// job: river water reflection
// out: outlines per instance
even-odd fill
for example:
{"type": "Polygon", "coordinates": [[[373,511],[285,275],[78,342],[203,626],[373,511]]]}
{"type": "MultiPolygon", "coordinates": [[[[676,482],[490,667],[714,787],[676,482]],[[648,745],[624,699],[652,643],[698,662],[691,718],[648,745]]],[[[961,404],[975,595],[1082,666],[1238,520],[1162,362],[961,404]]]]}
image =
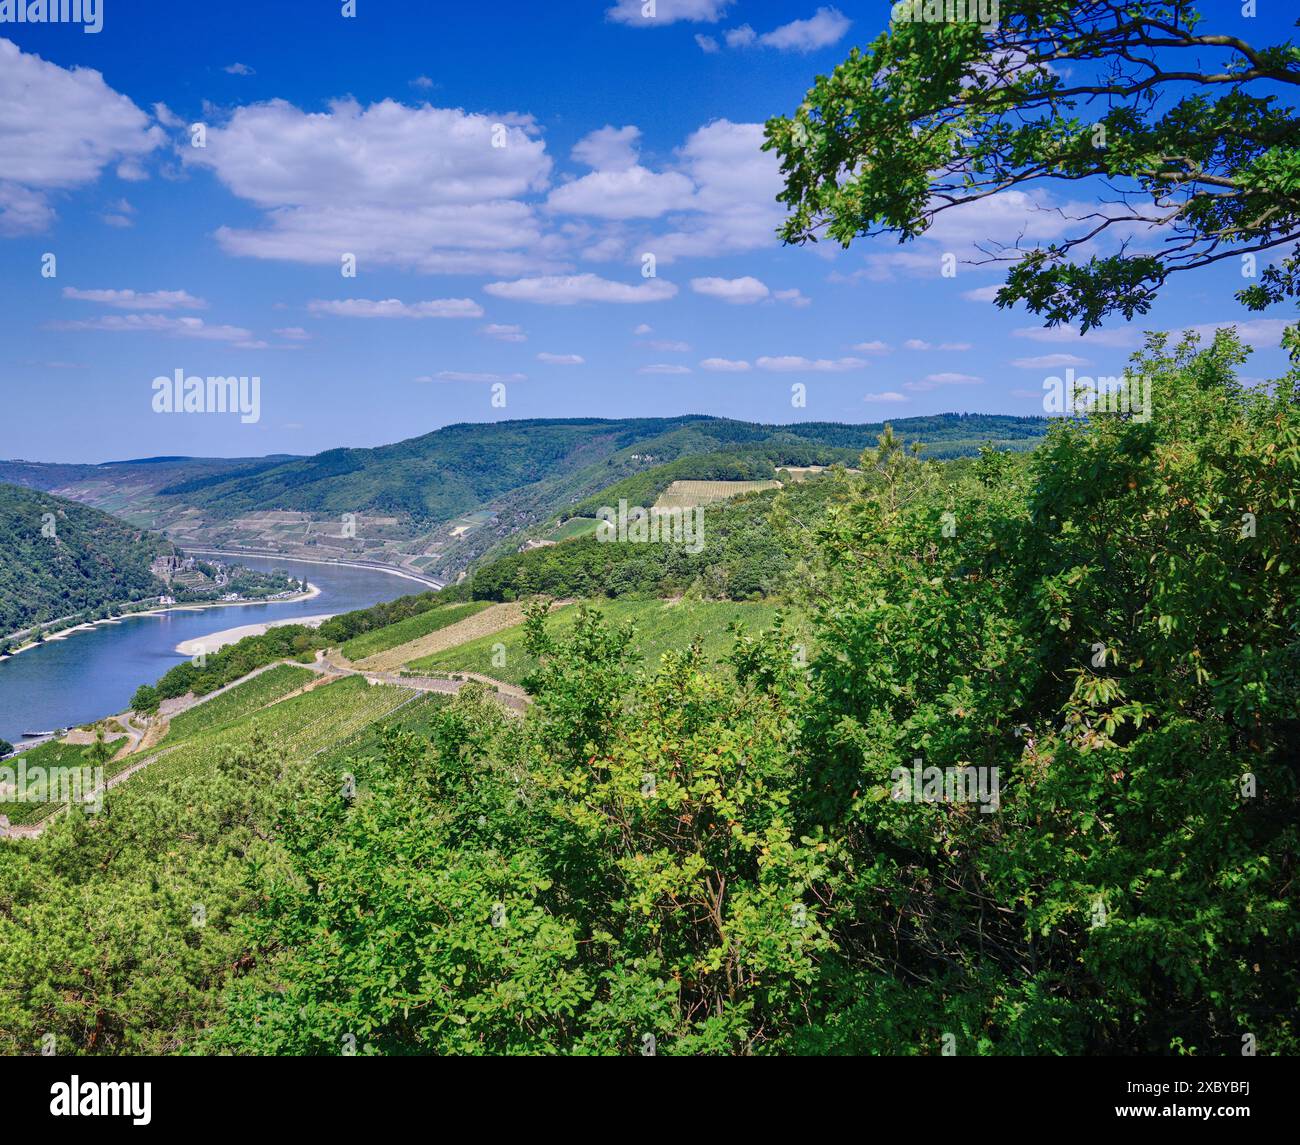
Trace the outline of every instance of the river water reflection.
{"type": "Polygon", "coordinates": [[[0,663],[0,737],[20,745],[22,733],[80,725],[124,710],[138,685],[154,681],[183,658],[175,649],[177,643],[239,626],[289,618],[341,613],[405,595],[426,591],[426,586],[413,580],[374,570],[272,558],[241,557],[239,562],[254,569],[281,569],[321,588],[320,596],[298,602],[243,605],[124,618],[118,625],[106,625],[46,643],[0,663]]]}

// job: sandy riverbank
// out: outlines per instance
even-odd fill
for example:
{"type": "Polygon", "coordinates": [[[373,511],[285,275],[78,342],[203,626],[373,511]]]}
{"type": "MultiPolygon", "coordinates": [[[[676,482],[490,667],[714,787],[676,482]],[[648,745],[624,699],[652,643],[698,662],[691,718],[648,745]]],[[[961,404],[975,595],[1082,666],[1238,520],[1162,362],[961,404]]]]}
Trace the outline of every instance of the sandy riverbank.
{"type": "Polygon", "coordinates": [[[193,656],[202,653],[212,653],[223,647],[250,636],[262,635],[271,628],[293,625],[302,625],[313,629],[336,614],[323,614],[314,616],[286,618],[263,623],[246,625],[221,631],[179,643],[174,650],[185,656],[193,656]]]}
{"type": "Polygon", "coordinates": [[[319,587],[309,582],[307,591],[276,600],[250,600],[197,602],[158,607],[124,614],[115,618],[106,618],[49,633],[40,643],[31,641],[11,651],[8,655],[0,656],[0,662],[49,642],[64,640],[78,632],[91,631],[103,625],[117,625],[128,619],[137,617],[156,616],[172,612],[194,612],[223,607],[252,606],[263,604],[280,604],[297,603],[316,598],[322,591],[319,587]]]}

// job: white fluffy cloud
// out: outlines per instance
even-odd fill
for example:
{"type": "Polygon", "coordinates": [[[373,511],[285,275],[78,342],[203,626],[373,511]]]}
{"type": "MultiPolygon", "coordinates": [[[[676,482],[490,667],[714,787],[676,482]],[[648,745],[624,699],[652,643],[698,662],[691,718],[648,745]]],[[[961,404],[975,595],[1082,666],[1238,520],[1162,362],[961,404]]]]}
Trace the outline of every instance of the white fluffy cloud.
{"type": "Polygon", "coordinates": [[[87,68],[65,69],[19,49],[12,41],[0,39],[0,235],[30,234],[46,229],[55,217],[47,193],[87,185],[97,180],[105,168],[115,163],[120,177],[142,178],[139,160],[164,143],[164,134],[132,100],[108,87],[100,72],[87,68]]]}
{"type": "Polygon", "coordinates": [[[798,288],[792,288],[773,292],[774,299],[797,308],[805,308],[812,305],[812,300],[802,294],[798,288]]]}
{"type": "Polygon", "coordinates": [[[41,192],[0,180],[0,237],[37,233],[46,230],[55,218],[55,213],[46,196],[41,192]]]}
{"type": "Polygon", "coordinates": [[[65,299],[93,302],[121,309],[162,311],[180,309],[206,309],[206,302],[183,290],[169,291],[137,292],[131,289],[102,289],[82,290],[72,287],[64,287],[62,294],[65,299]]]}
{"type": "Polygon", "coordinates": [[[555,189],[547,200],[547,209],[558,214],[580,215],[595,218],[617,220],[659,217],[671,211],[688,207],[696,188],[689,178],[677,172],[654,172],[638,164],[624,169],[596,171],[555,189]]]}
{"type": "MultiPolygon", "coordinates": [[[[492,117],[430,106],[411,107],[389,100],[365,106],[349,98],[312,114],[281,100],[238,107],[225,123],[209,126],[206,148],[181,148],[185,165],[211,170],[232,193],[263,212],[259,225],[218,227],[217,240],[232,255],[332,266],[351,253],[360,266],[391,266],[427,273],[483,274],[501,279],[565,274],[575,254],[595,262],[633,261],[650,252],[662,265],[684,257],[710,257],[771,247],[784,213],[774,197],[783,185],[777,156],[762,150],[763,125],[716,120],[694,131],[665,164],[645,164],[639,154],[640,129],[632,125],[606,125],[579,140],[572,157],[592,170],[555,187],[551,183],[552,163],[536,125],[527,116],[492,117]]],[[[791,305],[806,305],[801,295],[789,295],[791,305]]]]}
{"type": "Polygon", "coordinates": [[[680,375],[692,373],[689,367],[677,364],[652,364],[640,368],[638,372],[642,374],[653,375],[680,375]]]}
{"type": "Polygon", "coordinates": [[[914,351],[929,351],[933,350],[946,351],[967,351],[972,348],[972,344],[968,342],[948,342],[936,344],[920,339],[909,339],[903,343],[904,348],[914,351]]]}
{"type": "Polygon", "coordinates": [[[653,27],[667,25],[680,21],[714,23],[723,17],[734,0],[655,0],[651,7],[647,9],[647,0],[617,0],[616,4],[605,12],[610,21],[633,27],[653,27]]]}
{"type": "Polygon", "coordinates": [[[526,380],[527,375],[520,373],[505,374],[485,372],[472,372],[443,370],[434,375],[426,375],[418,376],[414,380],[421,383],[436,382],[457,382],[490,383],[515,382],[526,380]]]}
{"type": "Polygon", "coordinates": [[[247,329],[226,325],[207,325],[201,319],[193,317],[177,317],[161,314],[145,314],[131,313],[106,315],[86,320],[51,322],[47,328],[63,331],[97,331],[127,333],[147,333],[194,339],[251,344],[252,333],[247,329]]]}
{"type": "Polygon", "coordinates": [[[547,187],[552,163],[531,121],[519,116],[498,118],[424,105],[412,108],[388,99],[365,107],[353,100],[336,101],[325,112],[307,113],[282,100],[239,107],[225,125],[209,127],[206,148],[183,148],[185,163],[211,169],[232,193],[266,211],[265,226],[251,229],[221,227],[216,236],[230,254],[317,264],[338,264],[345,253],[355,255],[359,263],[395,266],[427,272],[511,274],[552,261],[534,208],[521,197],[547,187]]]}
{"type": "Polygon", "coordinates": [[[805,357],[788,355],[772,357],[763,356],[756,360],[757,367],[761,370],[776,372],[842,372],[865,368],[869,364],[863,359],[851,357],[835,359],[809,359],[805,357]]]}
{"type": "Polygon", "coordinates": [[[153,106],[154,116],[162,126],[171,129],[178,129],[185,126],[185,121],[169,109],[167,105],[161,102],[155,102],[153,106]]]}
{"type": "Polygon", "coordinates": [[[895,391],[886,391],[884,392],[864,394],[864,402],[888,402],[892,403],[905,402],[909,400],[906,396],[895,391]]]}
{"type": "Polygon", "coordinates": [[[636,126],[630,125],[617,128],[610,124],[587,134],[573,147],[571,154],[574,160],[594,169],[623,170],[634,166],[637,162],[641,131],[636,126]]]}
{"type": "MultiPolygon", "coordinates": [[[[748,23],[727,30],[723,36],[726,46],[733,49],[746,49],[757,45],[778,50],[806,53],[836,44],[847,32],[853,22],[834,7],[824,6],[817,9],[812,17],[792,21],[761,35],[748,23]]],[[[715,37],[696,35],[696,42],[707,54],[721,50],[715,37]]]]}
{"type": "Polygon", "coordinates": [[[134,225],[133,218],[136,212],[130,202],[124,198],[120,198],[110,204],[100,217],[108,225],[121,228],[128,228],[134,225]]]}
{"type": "Polygon", "coordinates": [[[679,151],[680,170],[691,178],[697,189],[688,209],[673,215],[668,232],[650,239],[645,249],[653,251],[661,263],[684,257],[706,257],[772,247],[784,211],[774,198],[784,185],[775,153],[762,151],[763,124],[736,124],[722,118],[695,131],[679,151]]]}
{"type": "Polygon", "coordinates": [[[541,352],[536,355],[537,360],[546,364],[572,366],[585,364],[585,360],[582,356],[575,354],[558,354],[546,352],[541,352]]]}
{"type": "Polygon", "coordinates": [[[663,301],[677,295],[676,285],[661,279],[650,279],[635,285],[608,280],[592,274],[568,275],[552,275],[489,283],[483,288],[486,293],[503,299],[549,305],[573,305],[581,303],[602,302],[626,304],[663,301]]]}
{"type": "Polygon", "coordinates": [[[718,299],[733,304],[752,304],[766,299],[770,292],[768,286],[750,275],[735,279],[712,277],[693,278],[690,284],[694,292],[718,299]]]}
{"type": "Polygon", "coordinates": [[[805,53],[835,44],[846,34],[852,22],[834,7],[819,7],[811,18],[793,21],[759,37],[759,42],[765,46],[783,50],[805,53]]]}
{"type": "Polygon", "coordinates": [[[1107,330],[1091,330],[1082,335],[1075,326],[1066,324],[1052,327],[1023,327],[1013,330],[1014,336],[1042,343],[1064,343],[1119,348],[1135,347],[1139,341],[1139,336],[1135,331],[1125,328],[1118,328],[1107,330]]]}
{"type": "Polygon", "coordinates": [[[520,325],[509,324],[487,324],[479,330],[479,334],[504,342],[517,343],[527,341],[527,336],[520,325]]]}
{"type": "Polygon", "coordinates": [[[567,217],[556,235],[588,261],[636,261],[649,252],[662,264],[686,257],[709,257],[771,247],[783,213],[774,197],[783,185],[776,156],[762,151],[763,125],[717,120],[693,132],[667,163],[654,169],[642,161],[636,148],[640,133],[636,128],[607,126],[585,137],[575,148],[574,157],[597,168],[553,190],[546,203],[548,215],[567,217]],[[664,220],[657,231],[644,229],[654,219],[664,220]]]}
{"type": "Polygon", "coordinates": [[[573,159],[594,169],[591,173],[556,188],[548,197],[547,208],[554,213],[613,220],[656,218],[670,211],[687,207],[695,193],[695,185],[689,177],[677,171],[655,172],[639,164],[638,143],[641,131],[634,126],[615,127],[608,125],[585,136],[572,150],[573,159]]]}
{"type": "Polygon", "coordinates": [[[699,364],[702,369],[714,372],[747,372],[752,368],[747,360],[733,360],[715,357],[702,360],[699,364]]]}
{"type": "Polygon", "coordinates": [[[1066,353],[1054,353],[1045,355],[1017,358],[1012,360],[1011,365],[1019,368],[1030,369],[1036,369],[1055,368],[1069,366],[1080,366],[1088,364],[1087,359],[1066,353]]]}
{"type": "Polygon", "coordinates": [[[1218,329],[1226,327],[1235,327],[1239,337],[1247,345],[1258,348],[1270,348],[1279,346],[1283,331],[1294,322],[1284,319],[1248,319],[1246,320],[1229,320],[1217,323],[1206,323],[1178,329],[1174,331],[1175,336],[1184,332],[1192,332],[1197,334],[1203,344],[1211,343],[1218,329]]]}
{"type": "Polygon", "coordinates": [[[367,319],[424,319],[428,318],[449,319],[482,317],[483,308],[472,299],[453,298],[407,303],[397,299],[375,300],[363,299],[329,300],[314,300],[308,303],[308,310],[316,314],[367,319]]]}

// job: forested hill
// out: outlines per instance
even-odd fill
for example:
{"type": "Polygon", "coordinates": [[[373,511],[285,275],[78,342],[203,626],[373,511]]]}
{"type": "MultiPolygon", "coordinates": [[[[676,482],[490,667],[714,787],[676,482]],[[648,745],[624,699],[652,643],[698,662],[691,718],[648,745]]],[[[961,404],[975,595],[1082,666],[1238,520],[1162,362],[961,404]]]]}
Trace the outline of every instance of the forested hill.
{"type": "Polygon", "coordinates": [[[110,515],[66,499],[20,486],[0,484],[0,534],[6,541],[0,556],[0,637],[37,624],[98,609],[110,603],[141,600],[162,590],[149,568],[156,554],[173,551],[171,544],[155,534],[131,526],[110,515]]]}
{"type": "Polygon", "coordinates": [[[57,463],[26,461],[20,459],[0,460],[0,482],[57,492],[69,487],[96,489],[109,497],[117,497],[123,487],[151,491],[160,486],[226,473],[248,473],[292,460],[292,455],[273,455],[260,458],[201,458],[172,456],[143,458],[101,463],[57,463]]]}
{"type": "MultiPolygon", "coordinates": [[[[395,444],[369,449],[338,449],[245,473],[214,474],[169,485],[159,491],[220,518],[271,508],[323,513],[368,512],[391,514],[420,524],[442,522],[516,490],[538,486],[544,510],[552,509],[544,489],[552,487],[570,501],[648,467],[684,456],[764,444],[779,448],[774,461],[789,464],[815,463],[827,450],[858,451],[874,443],[882,424],[799,423],[780,426],[693,415],[669,418],[607,419],[548,419],[456,424],[395,444]],[[596,465],[590,481],[571,481],[596,465]]],[[[932,457],[973,454],[982,441],[993,439],[1004,446],[1038,439],[1047,430],[1047,418],[991,415],[947,414],[893,422],[904,440],[923,439],[932,457]]],[[[826,454],[822,460],[846,460],[826,454]]]]}

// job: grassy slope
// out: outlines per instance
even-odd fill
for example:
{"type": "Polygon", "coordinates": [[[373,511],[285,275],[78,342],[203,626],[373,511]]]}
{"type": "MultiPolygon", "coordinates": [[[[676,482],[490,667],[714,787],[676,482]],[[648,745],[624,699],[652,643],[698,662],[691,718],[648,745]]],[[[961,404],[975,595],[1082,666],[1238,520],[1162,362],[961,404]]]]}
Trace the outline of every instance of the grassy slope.
{"type": "Polygon", "coordinates": [[[331,766],[340,767],[351,759],[369,756],[377,756],[380,752],[384,735],[391,730],[399,731],[426,737],[440,709],[452,702],[453,696],[441,693],[425,693],[390,716],[386,716],[363,728],[351,739],[333,746],[324,753],[324,761],[331,766]]]}
{"type": "MultiPolygon", "coordinates": [[[[152,749],[103,764],[106,779],[146,759],[155,752],[214,735],[228,728],[239,725],[255,712],[313,679],[314,673],[300,668],[278,666],[182,713],[170,722],[167,735],[152,749]]],[[[77,767],[94,766],[89,746],[65,744],[55,740],[23,753],[29,774],[34,767],[77,767]]],[[[48,800],[40,803],[0,803],[0,811],[15,825],[39,822],[62,805],[48,800]]],[[[125,741],[119,739],[109,742],[115,754],[125,741]]],[[[6,761],[16,772],[18,758],[6,761]]]]}
{"type": "Polygon", "coordinates": [[[522,605],[515,603],[502,603],[478,612],[445,627],[356,662],[354,666],[366,671],[385,672],[395,670],[415,659],[424,658],[482,637],[487,637],[523,622],[522,605]]]}
{"type": "MultiPolygon", "coordinates": [[[[664,651],[686,647],[696,634],[703,636],[705,656],[713,662],[730,650],[733,640],[726,627],[734,620],[741,621],[750,632],[765,627],[778,610],[775,605],[756,603],[645,600],[598,601],[597,608],[609,625],[632,621],[637,629],[636,645],[648,667],[653,668],[664,651]]],[[[412,671],[474,672],[519,685],[536,663],[523,652],[523,626],[516,626],[412,662],[412,671]],[[494,648],[500,643],[505,649],[505,665],[493,663],[494,648]]],[[[558,610],[547,624],[558,634],[571,632],[577,613],[576,607],[571,605],[558,610]]]]}
{"type": "Polygon", "coordinates": [[[123,791],[139,792],[170,777],[192,773],[212,765],[221,753],[244,745],[257,733],[270,744],[291,758],[302,758],[347,742],[368,725],[390,714],[403,704],[419,696],[415,691],[388,685],[371,686],[361,677],[347,677],[256,712],[241,720],[183,742],[177,750],[151,764],[123,787],[123,791]]]}
{"type": "Polygon", "coordinates": [[[214,731],[239,721],[315,678],[315,674],[307,669],[280,664],[223,693],[180,714],[171,721],[167,735],[159,746],[169,746],[205,733],[214,731]]]}
{"type": "MultiPolygon", "coordinates": [[[[166,778],[197,772],[210,765],[223,753],[239,747],[258,734],[287,755],[299,757],[324,752],[333,764],[378,749],[387,726],[423,735],[448,697],[415,693],[399,687],[370,685],[352,676],[282,700],[314,678],[309,670],[281,664],[177,716],[155,750],[165,752],[111,797],[142,791],[166,778]]],[[[778,608],[765,603],[623,600],[599,602],[598,608],[609,624],[633,623],[637,631],[636,646],[650,669],[665,651],[686,647],[697,634],[703,638],[706,658],[717,662],[729,649],[733,640],[726,628],[737,620],[750,632],[768,625],[778,608]]],[[[412,665],[424,670],[477,672],[511,683],[520,683],[534,665],[524,651],[521,624],[456,645],[412,665]],[[505,664],[492,664],[497,643],[505,646],[505,664]]],[[[52,742],[26,753],[28,766],[89,766],[86,747],[52,742]]],[[[428,633],[436,631],[457,619],[443,615],[438,626],[428,626],[433,614],[425,613],[372,633],[387,648],[396,647],[415,621],[424,621],[428,633]]],[[[3,808],[14,825],[40,821],[54,809],[54,803],[9,803],[3,808]]],[[[549,623],[560,634],[572,628],[578,610],[571,605],[558,610],[549,623]]],[[[148,757],[153,751],[105,767],[108,776],[148,757]]],[[[466,614],[464,606],[450,606],[433,612],[466,614]]],[[[479,613],[484,607],[475,603],[468,612],[479,613]]]]}
{"type": "MultiPolygon", "coordinates": [[[[28,776],[37,768],[81,768],[94,766],[88,746],[65,744],[57,740],[51,740],[6,761],[3,766],[18,772],[20,760],[25,762],[28,776]]],[[[40,822],[59,805],[53,802],[0,802],[0,813],[4,814],[14,826],[40,822]]],[[[112,745],[115,752],[119,745],[112,745]]]]}
{"type": "Polygon", "coordinates": [[[414,640],[471,616],[489,606],[489,602],[471,602],[431,609],[390,625],[348,640],[342,647],[343,654],[350,660],[357,661],[414,640]]]}
{"type": "Polygon", "coordinates": [[[595,532],[599,523],[595,518],[575,517],[564,522],[546,534],[545,538],[557,542],[595,532]]]}

